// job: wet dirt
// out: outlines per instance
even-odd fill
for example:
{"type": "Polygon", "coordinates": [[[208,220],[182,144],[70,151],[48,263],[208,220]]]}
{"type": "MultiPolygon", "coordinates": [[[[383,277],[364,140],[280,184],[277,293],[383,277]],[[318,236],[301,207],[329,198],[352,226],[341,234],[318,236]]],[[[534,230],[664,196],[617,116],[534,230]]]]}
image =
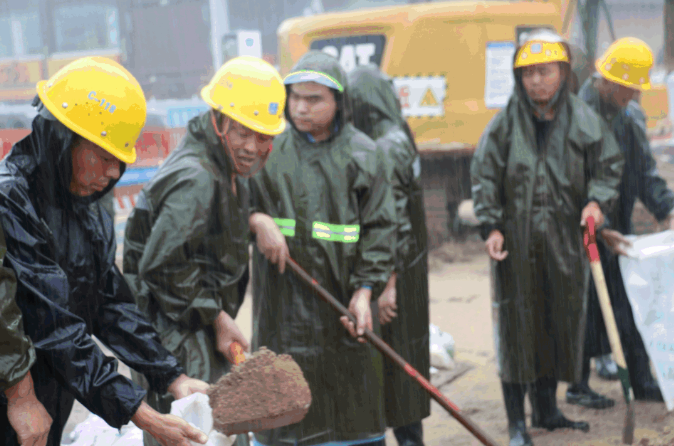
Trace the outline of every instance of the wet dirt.
{"type": "Polygon", "coordinates": [[[213,410],[214,428],[220,432],[228,435],[232,433],[233,426],[243,422],[250,422],[262,426],[261,420],[278,420],[285,414],[293,413],[295,417],[303,417],[308,410],[311,400],[311,392],[300,368],[289,354],[278,355],[263,347],[244,362],[234,367],[231,372],[219,379],[209,390],[210,404],[213,410]]]}

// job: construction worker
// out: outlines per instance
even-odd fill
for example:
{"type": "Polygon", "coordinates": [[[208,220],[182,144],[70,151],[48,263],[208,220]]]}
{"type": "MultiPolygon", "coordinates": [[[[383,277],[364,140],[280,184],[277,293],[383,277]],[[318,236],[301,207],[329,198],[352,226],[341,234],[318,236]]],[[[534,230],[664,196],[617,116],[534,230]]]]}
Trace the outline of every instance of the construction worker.
{"type": "MultiPolygon", "coordinates": [[[[187,377],[175,358],[162,346],[158,335],[137,309],[131,291],[115,263],[115,237],[111,218],[98,201],[115,185],[129,163],[136,159],[134,144],[145,122],[146,104],[140,85],[127,70],[112,60],[100,57],[86,57],[68,64],[49,79],[37,84],[37,96],[34,101],[38,114],[33,121],[31,133],[15,145],[10,153],[0,164],[0,216],[7,244],[6,264],[14,270],[17,280],[17,303],[22,312],[25,332],[31,339],[36,352],[36,360],[31,370],[36,395],[53,420],[46,445],[60,446],[62,433],[75,399],[116,429],[130,422],[153,435],[163,445],[190,445],[189,441],[207,442],[207,436],[179,418],[159,414],[143,402],[144,391],[116,371],[117,362],[103,353],[92,338],[92,334],[111,349],[123,362],[145,374],[155,390],[169,391],[179,399],[197,391],[206,392],[208,384],[187,377]]],[[[5,445],[19,445],[19,438],[0,408],[0,437],[5,445]]]]}
{"type": "MultiPolygon", "coordinates": [[[[200,94],[210,110],[191,120],[180,146],[171,153],[154,176],[144,187],[128,220],[125,231],[123,270],[135,293],[138,305],[164,340],[164,346],[182,362],[188,375],[213,384],[229,370],[234,359],[229,346],[236,341],[248,351],[248,342],[237,327],[234,320],[243,301],[248,282],[249,244],[248,177],[261,168],[269,157],[273,137],[285,129],[284,109],[286,94],[280,75],[270,64],[258,58],[244,56],[231,59],[221,67],[200,94]]],[[[161,413],[169,413],[174,397],[169,394],[148,392],[148,403],[161,413]]],[[[141,376],[134,373],[133,378],[145,386],[141,376]]],[[[150,436],[145,435],[145,444],[154,444],[150,436]]],[[[248,436],[244,435],[237,440],[245,443],[248,436]]]]}
{"type": "MultiPolygon", "coordinates": [[[[428,253],[427,232],[422,187],[419,181],[421,172],[419,155],[410,129],[401,113],[401,109],[390,79],[375,66],[371,65],[357,68],[349,73],[348,81],[353,107],[353,125],[376,142],[390,169],[398,223],[395,271],[391,276],[383,293],[377,300],[383,339],[410,364],[426,378],[430,380],[428,253]]],[[[399,446],[423,446],[422,420],[430,415],[430,396],[421,386],[396,364],[385,357],[384,361],[385,379],[385,401],[387,426],[392,427],[399,446]]]]}
{"type": "MultiPolygon", "coordinates": [[[[586,103],[603,118],[615,135],[626,162],[619,189],[620,197],[614,213],[610,214],[610,226],[600,232],[603,243],[599,244],[600,256],[626,360],[635,400],[663,401],[662,394],[650,370],[650,362],[642,339],[634,321],[634,316],[625,289],[617,255],[625,255],[624,245],[630,245],[624,235],[634,233],[631,219],[636,198],[640,199],[647,209],[661,222],[665,222],[669,229],[674,229],[674,192],[668,188],[665,180],[659,176],[646,133],[645,116],[638,102],[640,92],[650,89],[649,73],[654,63],[653,53],[646,43],[638,39],[628,37],[615,41],[596,62],[597,72],[585,82],[579,94],[586,103]]],[[[596,292],[593,285],[588,305],[594,309],[595,318],[588,321],[588,329],[584,357],[582,382],[567,389],[567,402],[588,407],[612,406],[614,401],[592,391],[588,385],[590,358],[610,351],[596,292]]]]}
{"type": "Polygon", "coordinates": [[[524,418],[524,397],[529,384],[532,407],[532,426],[549,429],[566,428],[588,431],[588,422],[567,420],[556,405],[557,381],[578,382],[584,332],[584,309],[590,269],[582,244],[582,227],[591,215],[601,227],[606,213],[617,199],[623,159],[614,138],[599,116],[568,90],[570,63],[568,46],[560,36],[549,30],[535,30],[518,44],[514,60],[515,89],[506,107],[490,123],[480,139],[471,167],[474,207],[493,267],[496,350],[509,426],[510,446],[531,445],[524,418]]]}
{"type": "MultiPolygon", "coordinates": [[[[36,397],[30,368],[35,362],[35,352],[31,340],[24,332],[21,312],[15,301],[16,283],[16,278],[13,271],[9,268],[4,266],[0,263],[0,399],[7,407],[7,418],[11,427],[16,432],[20,445],[42,446],[46,444],[52,420],[43,405],[36,397]]],[[[4,233],[0,227],[0,259],[4,258],[7,251],[4,233]]]]}
{"type": "Polygon", "coordinates": [[[397,225],[393,198],[386,167],[373,141],[353,127],[345,73],[336,58],[319,51],[310,51],[301,58],[284,81],[288,92],[286,117],[292,125],[275,142],[270,161],[251,181],[252,202],[251,231],[258,237],[253,259],[253,347],[266,346],[275,353],[289,353],[300,366],[312,392],[312,404],[306,417],[296,425],[255,433],[255,444],[269,446],[288,444],[384,444],[385,420],[381,355],[362,338],[365,327],[372,327],[371,297],[380,295],[392,273],[397,225]],[[288,254],[356,316],[356,327],[342,316],[342,326],[334,310],[317,296],[311,287],[294,274],[277,271],[269,262],[279,261],[282,267],[288,254]],[[280,239],[269,237],[267,226],[259,223],[260,213],[273,217],[285,236],[280,239]]]}

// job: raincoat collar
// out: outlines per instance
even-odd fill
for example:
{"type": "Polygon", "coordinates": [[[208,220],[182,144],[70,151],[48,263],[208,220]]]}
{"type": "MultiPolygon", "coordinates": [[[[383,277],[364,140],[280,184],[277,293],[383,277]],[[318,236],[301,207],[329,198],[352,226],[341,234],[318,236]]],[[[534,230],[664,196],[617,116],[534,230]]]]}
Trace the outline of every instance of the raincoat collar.
{"type": "Polygon", "coordinates": [[[205,141],[205,150],[208,157],[213,161],[215,165],[229,177],[235,174],[232,161],[227,154],[222,142],[216,133],[211,120],[211,112],[210,110],[194,118],[188,123],[188,132],[194,135],[198,139],[205,141]]]}

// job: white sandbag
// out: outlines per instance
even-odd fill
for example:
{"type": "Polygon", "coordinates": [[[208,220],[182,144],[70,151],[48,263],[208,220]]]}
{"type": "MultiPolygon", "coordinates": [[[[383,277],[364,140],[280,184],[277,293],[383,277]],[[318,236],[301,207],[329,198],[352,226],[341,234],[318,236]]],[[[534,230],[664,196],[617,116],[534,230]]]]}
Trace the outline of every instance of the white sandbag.
{"type": "Polygon", "coordinates": [[[648,354],[656,369],[656,377],[668,410],[674,410],[674,231],[667,231],[640,237],[628,236],[634,245],[626,250],[630,257],[621,256],[619,261],[625,287],[633,312],[636,325],[642,337],[648,354]]]}
{"type": "MultiPolygon", "coordinates": [[[[213,423],[212,410],[209,403],[209,399],[206,394],[196,393],[188,397],[172,402],[170,413],[183,419],[203,432],[209,435],[209,439],[205,446],[231,446],[234,442],[236,436],[227,437],[213,429],[213,423]]],[[[198,446],[198,443],[192,442],[192,446],[198,446]]]]}

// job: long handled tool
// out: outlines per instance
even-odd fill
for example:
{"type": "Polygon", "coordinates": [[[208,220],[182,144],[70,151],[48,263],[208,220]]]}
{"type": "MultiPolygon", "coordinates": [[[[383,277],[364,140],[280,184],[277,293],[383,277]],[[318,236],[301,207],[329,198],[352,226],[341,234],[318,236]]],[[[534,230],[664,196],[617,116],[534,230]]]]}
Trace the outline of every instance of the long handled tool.
{"type": "Polygon", "coordinates": [[[584,242],[587,254],[590,261],[591,269],[611,347],[612,351],[615,356],[615,361],[618,367],[618,373],[622,386],[624,396],[627,407],[623,430],[623,444],[632,444],[634,435],[635,423],[635,419],[634,408],[632,404],[634,397],[623,351],[614,315],[612,308],[596,242],[595,223],[593,217],[587,218],[587,229],[584,236],[584,242]]]}
{"type": "MultiPolygon", "coordinates": [[[[460,423],[467,429],[483,444],[487,446],[496,446],[496,442],[493,440],[465,415],[460,412],[462,411],[447,398],[378,336],[367,328],[363,336],[378,349],[383,354],[389,358],[402,368],[413,378],[443,407],[460,423]]],[[[349,310],[345,307],[304,270],[292,259],[288,258],[287,262],[295,273],[314,288],[317,293],[329,304],[336,310],[355,324],[356,320],[349,310]]]]}

